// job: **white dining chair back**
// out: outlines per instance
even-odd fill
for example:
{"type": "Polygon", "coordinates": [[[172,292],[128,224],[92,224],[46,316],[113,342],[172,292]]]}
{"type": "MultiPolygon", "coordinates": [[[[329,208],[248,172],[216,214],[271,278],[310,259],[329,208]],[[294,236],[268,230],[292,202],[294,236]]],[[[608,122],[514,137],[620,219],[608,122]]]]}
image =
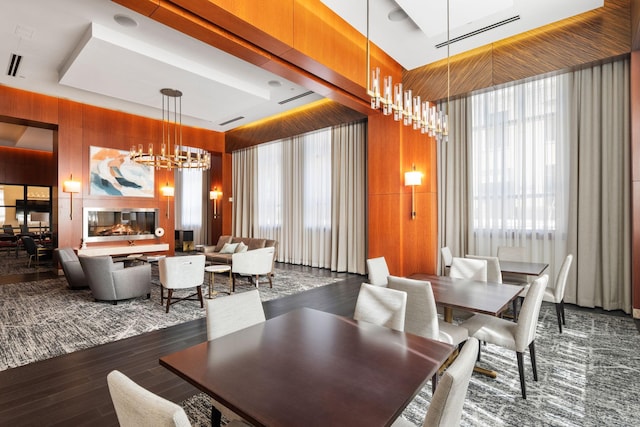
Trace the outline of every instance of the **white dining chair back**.
{"type": "Polygon", "coordinates": [[[468,337],[468,331],[464,328],[446,322],[438,317],[437,309],[432,287],[430,282],[394,276],[389,276],[388,284],[388,288],[405,292],[407,295],[407,299],[404,331],[410,333],[450,344],[455,345],[465,342],[468,337]]]}
{"type": "MultiPolygon", "coordinates": [[[[432,398],[423,423],[423,427],[448,427],[459,426],[462,416],[469,383],[475,364],[479,346],[478,339],[470,338],[465,344],[454,362],[444,371],[437,388],[432,398]]],[[[399,416],[393,423],[391,427],[416,427],[413,423],[399,416]]]]}
{"type": "Polygon", "coordinates": [[[449,247],[445,246],[440,249],[441,267],[441,271],[443,275],[448,275],[450,267],[452,262],[453,256],[451,251],[449,247]]]}
{"type": "Polygon", "coordinates": [[[487,263],[487,282],[502,283],[502,276],[499,259],[498,257],[490,256],[466,255],[466,258],[471,259],[485,260],[487,263]]]}
{"type": "Polygon", "coordinates": [[[545,274],[531,283],[527,296],[525,298],[519,313],[515,335],[515,351],[523,352],[531,342],[535,339],[540,309],[544,292],[548,282],[548,275],[545,274]]]}
{"type": "Polygon", "coordinates": [[[239,293],[224,297],[206,300],[207,339],[211,340],[254,325],[265,321],[266,319],[258,289],[239,293]]]}
{"type": "Polygon", "coordinates": [[[559,331],[561,333],[563,332],[562,328],[565,324],[564,295],[569,272],[572,262],[573,257],[572,254],[568,254],[565,259],[558,274],[555,284],[555,288],[547,287],[543,297],[543,301],[550,302],[555,304],[557,318],[559,331]]]}
{"type": "Polygon", "coordinates": [[[400,331],[404,331],[407,299],[407,293],[405,292],[374,285],[362,283],[357,299],[353,319],[372,323],[392,329],[400,331]]]}
{"type": "Polygon", "coordinates": [[[189,427],[191,424],[183,408],[176,404],[155,394],[136,383],[119,371],[113,370],[107,376],[108,389],[115,409],[120,427],[189,427]]]}
{"type": "Polygon", "coordinates": [[[202,254],[197,255],[173,256],[160,258],[158,262],[159,278],[161,285],[161,304],[163,303],[164,297],[164,289],[168,290],[166,306],[166,312],[168,313],[171,305],[181,301],[194,300],[193,297],[203,306],[202,288],[201,287],[204,282],[205,266],[206,257],[202,254]],[[195,293],[186,297],[179,298],[172,300],[174,290],[195,288],[195,293]]]}
{"type": "Polygon", "coordinates": [[[475,280],[480,281],[487,281],[487,261],[467,258],[454,257],[452,261],[451,267],[448,275],[453,278],[458,278],[475,280]]]}
{"type": "Polygon", "coordinates": [[[389,271],[388,266],[384,257],[378,257],[374,258],[367,259],[368,279],[370,284],[378,286],[387,286],[387,278],[390,274],[389,271]]]}

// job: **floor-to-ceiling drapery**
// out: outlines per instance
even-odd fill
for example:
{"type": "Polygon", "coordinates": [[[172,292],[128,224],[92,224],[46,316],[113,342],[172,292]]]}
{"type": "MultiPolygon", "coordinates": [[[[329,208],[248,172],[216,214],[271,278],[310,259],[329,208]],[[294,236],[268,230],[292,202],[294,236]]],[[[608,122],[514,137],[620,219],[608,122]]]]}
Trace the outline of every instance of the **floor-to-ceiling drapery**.
{"type": "Polygon", "coordinates": [[[621,309],[628,313],[631,309],[631,230],[630,207],[630,169],[629,60],[624,59],[583,69],[570,74],[571,118],[571,157],[576,161],[572,169],[570,225],[568,244],[569,251],[574,253],[576,269],[572,271],[565,293],[565,301],[588,307],[602,307],[608,310],[621,309]]]}
{"type": "Polygon", "coordinates": [[[274,239],[279,242],[277,260],[285,262],[359,273],[364,273],[365,255],[365,167],[366,126],[362,123],[355,123],[332,129],[327,129],[233,152],[233,234],[238,235],[274,239]]]}
{"type": "Polygon", "coordinates": [[[564,301],[585,306],[630,311],[631,305],[629,127],[629,68],[627,58],[569,73],[511,84],[467,97],[468,109],[461,108],[465,99],[452,102],[449,140],[439,148],[439,245],[450,246],[456,256],[468,254],[494,255],[499,245],[525,246],[530,260],[548,262],[551,284],[567,252],[575,255],[564,301]]]}
{"type": "Polygon", "coordinates": [[[207,219],[208,215],[209,195],[210,180],[208,171],[197,170],[193,169],[175,170],[175,228],[178,230],[193,230],[194,234],[194,244],[207,244],[209,231],[207,219]]]}

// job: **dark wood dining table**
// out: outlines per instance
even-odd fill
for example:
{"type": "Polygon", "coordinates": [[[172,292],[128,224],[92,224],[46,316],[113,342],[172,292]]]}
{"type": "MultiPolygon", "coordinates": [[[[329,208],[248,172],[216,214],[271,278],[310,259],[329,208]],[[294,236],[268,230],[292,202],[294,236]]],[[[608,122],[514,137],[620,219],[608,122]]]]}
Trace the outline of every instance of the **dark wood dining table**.
{"type": "Polygon", "coordinates": [[[160,358],[159,363],[240,415],[254,426],[318,426],[337,425],[360,426],[389,426],[400,414],[453,351],[453,346],[414,335],[308,308],[292,311],[259,324],[160,358]]]}
{"type": "Polygon", "coordinates": [[[470,280],[421,273],[417,273],[408,277],[412,279],[430,281],[436,303],[445,308],[445,321],[452,322],[452,310],[456,309],[496,316],[503,312],[519,294],[524,288],[524,286],[499,283],[470,280]]]}
{"type": "Polygon", "coordinates": [[[539,276],[550,266],[546,263],[538,263],[530,262],[512,261],[500,260],[500,267],[501,273],[516,274],[532,276],[539,276]]]}

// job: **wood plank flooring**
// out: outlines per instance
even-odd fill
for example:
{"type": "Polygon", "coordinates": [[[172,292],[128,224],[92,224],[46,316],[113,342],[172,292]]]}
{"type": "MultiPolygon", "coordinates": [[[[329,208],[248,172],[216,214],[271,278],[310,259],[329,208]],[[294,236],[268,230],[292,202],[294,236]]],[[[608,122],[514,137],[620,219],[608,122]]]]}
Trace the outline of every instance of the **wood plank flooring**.
{"type": "MultiPolygon", "coordinates": [[[[0,426],[118,426],[106,383],[106,376],[112,369],[118,369],[146,388],[174,402],[179,402],[197,394],[198,390],[157,364],[162,356],[207,340],[205,318],[156,331],[0,372],[0,426]]],[[[358,275],[342,274],[345,279],[335,284],[321,287],[303,293],[269,301],[263,304],[267,319],[300,307],[309,307],[345,316],[352,316],[359,287],[364,278],[358,275]]],[[[279,268],[290,268],[321,276],[336,275],[325,270],[282,264],[279,268]]]]}

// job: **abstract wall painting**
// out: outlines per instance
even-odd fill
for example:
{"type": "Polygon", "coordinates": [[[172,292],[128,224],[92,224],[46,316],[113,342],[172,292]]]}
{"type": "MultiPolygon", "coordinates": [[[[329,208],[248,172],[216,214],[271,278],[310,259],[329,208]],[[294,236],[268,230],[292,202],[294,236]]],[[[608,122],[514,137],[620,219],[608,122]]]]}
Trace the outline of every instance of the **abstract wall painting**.
{"type": "Polygon", "coordinates": [[[154,197],[154,169],[129,160],[129,151],[100,147],[90,146],[90,195],[97,195],[139,197],[154,197]]]}

